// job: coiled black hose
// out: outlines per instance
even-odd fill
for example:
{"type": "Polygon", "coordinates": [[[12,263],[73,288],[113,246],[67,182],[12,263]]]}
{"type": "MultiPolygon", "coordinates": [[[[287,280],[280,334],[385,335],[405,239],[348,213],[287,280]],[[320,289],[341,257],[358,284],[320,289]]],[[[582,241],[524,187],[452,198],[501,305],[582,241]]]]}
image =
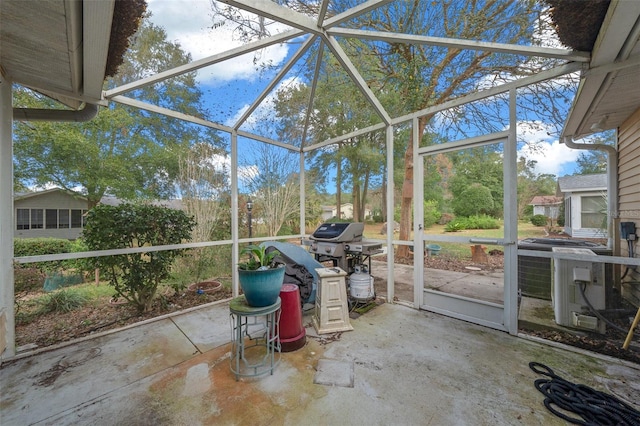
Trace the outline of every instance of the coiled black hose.
{"type": "Polygon", "coordinates": [[[554,373],[552,369],[543,364],[530,361],[529,366],[534,372],[549,377],[549,379],[538,379],[534,381],[535,387],[545,396],[544,404],[547,409],[557,416],[573,424],[594,426],[599,425],[640,426],[640,412],[626,403],[611,395],[596,390],[585,385],[575,384],[564,379],[554,373]],[[576,414],[582,418],[571,417],[557,409],[558,408],[576,414]]]}

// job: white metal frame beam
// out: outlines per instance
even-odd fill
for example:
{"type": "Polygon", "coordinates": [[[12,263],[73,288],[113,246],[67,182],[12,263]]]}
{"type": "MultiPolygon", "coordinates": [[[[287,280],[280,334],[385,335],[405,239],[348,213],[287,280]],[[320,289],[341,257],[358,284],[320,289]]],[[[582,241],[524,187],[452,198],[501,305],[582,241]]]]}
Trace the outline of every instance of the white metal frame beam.
{"type": "Polygon", "coordinates": [[[311,18],[286,7],[277,4],[268,0],[218,0],[218,1],[273,20],[310,33],[321,34],[322,30],[317,26],[317,22],[311,18]]]}
{"type": "Polygon", "coordinates": [[[301,152],[304,152],[304,148],[306,144],[308,129],[313,109],[315,94],[317,87],[317,83],[319,76],[321,68],[324,49],[324,43],[320,43],[317,54],[315,67],[311,85],[309,99],[308,101],[301,141],[301,152]]]}
{"type": "Polygon", "coordinates": [[[104,97],[108,99],[121,94],[144,87],[193,71],[231,59],[275,44],[281,43],[305,34],[299,30],[291,30],[254,42],[217,54],[177,67],[167,70],[146,78],[105,91],[104,97]]]}
{"type": "Polygon", "coordinates": [[[391,118],[375,95],[368,86],[365,80],[357,70],[342,48],[334,37],[329,36],[325,39],[328,48],[331,50],[335,57],[357,86],[381,118],[387,125],[391,123],[391,118]]]}
{"type": "Polygon", "coordinates": [[[328,8],[330,1],[331,0],[322,0],[320,4],[318,18],[317,27],[322,27],[328,8]]]}
{"type": "Polygon", "coordinates": [[[370,0],[347,10],[326,20],[324,28],[330,28],[341,24],[349,20],[380,7],[385,5],[394,1],[395,0],[370,0]]]}
{"type": "Polygon", "coordinates": [[[569,61],[584,62],[588,62],[591,55],[587,52],[582,52],[564,49],[549,48],[534,46],[529,46],[459,39],[414,35],[399,33],[390,33],[377,31],[361,30],[342,28],[327,29],[328,34],[335,36],[382,41],[390,43],[399,43],[419,45],[427,45],[468,50],[489,51],[489,52],[515,54],[517,55],[541,57],[563,59],[569,61]]]}
{"type": "MultiPolygon", "coordinates": [[[[401,124],[426,115],[436,113],[445,110],[505,93],[512,89],[516,89],[547,80],[559,77],[583,69],[583,64],[573,62],[543,72],[535,75],[523,78],[495,87],[470,94],[465,96],[406,115],[393,118],[391,124],[396,125],[401,124]]],[[[383,129],[385,125],[381,123],[348,133],[305,148],[305,151],[310,151],[354,137],[374,131],[383,129]]]]}

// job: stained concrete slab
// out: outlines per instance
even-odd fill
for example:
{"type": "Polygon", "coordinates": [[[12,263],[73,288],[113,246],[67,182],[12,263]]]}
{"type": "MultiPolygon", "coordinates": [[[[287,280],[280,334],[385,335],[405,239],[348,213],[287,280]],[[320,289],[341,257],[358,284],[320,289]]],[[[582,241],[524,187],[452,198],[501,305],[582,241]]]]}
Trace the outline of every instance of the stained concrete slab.
{"type": "MultiPolygon", "coordinates": [[[[533,383],[539,376],[527,367],[530,360],[547,364],[564,378],[613,394],[633,403],[640,401],[640,366],[588,353],[531,341],[457,320],[399,305],[383,304],[351,321],[354,331],[317,336],[308,328],[307,344],[297,351],[284,353],[273,375],[236,381],[229,367],[230,343],[226,343],[201,353],[187,336],[179,337],[184,330],[199,330],[204,315],[221,319],[228,311],[228,306],[221,304],[203,309],[217,311],[209,314],[191,312],[178,319],[159,321],[18,360],[1,367],[0,423],[4,425],[44,424],[49,425],[245,425],[357,425],[364,424],[443,425],[559,425],[565,423],[547,411],[533,383]],[[353,365],[353,387],[319,385],[313,382],[323,359],[353,365]],[[45,372],[54,372],[58,376],[47,385],[40,380],[45,372]]],[[[227,329],[229,325],[213,321],[211,327],[227,329]]],[[[306,314],[302,324],[311,324],[306,314]]]]}
{"type": "Polygon", "coordinates": [[[0,424],[7,425],[13,424],[20,425],[36,423],[57,413],[64,412],[84,403],[98,399],[130,384],[189,359],[198,351],[184,333],[180,331],[169,318],[92,339],[3,365],[0,374],[2,387],[0,424]]]}
{"type": "Polygon", "coordinates": [[[354,363],[329,359],[319,359],[317,366],[317,371],[314,377],[313,383],[322,385],[331,386],[354,387],[354,363]]]}
{"type": "Polygon", "coordinates": [[[222,309],[197,309],[187,315],[171,316],[172,320],[181,331],[190,339],[193,344],[199,351],[204,352],[229,342],[231,334],[229,311],[222,309]]]}

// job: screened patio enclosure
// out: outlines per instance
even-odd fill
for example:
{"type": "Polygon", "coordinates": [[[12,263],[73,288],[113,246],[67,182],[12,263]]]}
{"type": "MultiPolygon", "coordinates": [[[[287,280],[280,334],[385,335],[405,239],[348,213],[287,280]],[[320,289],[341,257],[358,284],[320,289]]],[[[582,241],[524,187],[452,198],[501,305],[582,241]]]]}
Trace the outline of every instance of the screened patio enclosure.
{"type": "MultiPolygon", "coordinates": [[[[434,241],[468,244],[478,243],[500,246],[504,251],[504,294],[502,300],[489,303],[468,298],[424,292],[425,271],[422,256],[414,256],[414,298],[410,302],[416,308],[430,309],[517,334],[517,149],[523,139],[518,124],[532,118],[541,101],[540,95],[561,92],[570,99],[572,81],[590,59],[588,53],[540,45],[526,44],[525,37],[512,34],[515,43],[496,42],[497,32],[510,27],[511,22],[465,39],[465,34],[451,34],[443,29],[426,30],[410,18],[444,12],[439,3],[418,1],[412,16],[406,1],[374,0],[359,3],[323,1],[311,12],[283,6],[271,1],[242,0],[222,2],[278,24],[278,32],[259,34],[241,46],[104,91],[100,104],[118,103],[218,131],[226,142],[230,160],[231,240],[202,241],[176,246],[163,246],[135,250],[150,251],[232,244],[232,265],[238,264],[240,244],[270,240],[275,237],[242,238],[240,215],[244,156],[256,146],[266,144],[295,157],[299,165],[299,234],[277,236],[283,240],[306,238],[306,200],[305,181],[309,158],[319,151],[335,149],[345,142],[365,138],[376,139],[383,148],[384,170],[381,179],[387,213],[409,205],[410,228],[399,238],[395,236],[392,221],[387,221],[386,237],[380,238],[385,247],[388,265],[394,264],[396,247],[420,247],[434,241]],[[502,190],[499,204],[504,226],[501,237],[489,240],[430,235],[423,222],[425,194],[425,158],[447,152],[481,152],[472,150],[491,150],[501,156],[502,190]],[[280,66],[274,66],[272,78],[251,89],[254,99],[246,109],[226,113],[214,112],[193,116],[136,98],[138,91],[146,87],[161,87],[163,82],[189,73],[222,67],[229,61],[245,58],[250,61],[264,48],[286,44],[291,52],[280,66]],[[398,52],[402,50],[433,55],[433,61],[404,75],[426,82],[442,71],[437,62],[459,56],[471,61],[491,61],[511,65],[510,72],[524,64],[535,72],[481,74],[481,69],[454,90],[428,101],[395,96],[389,79],[376,72],[377,63],[363,60],[364,46],[371,51],[398,52]],[[348,93],[359,110],[349,112],[348,116],[360,115],[354,128],[341,127],[339,134],[316,133],[318,120],[335,120],[336,103],[318,102],[318,94],[324,90],[329,73],[341,84],[332,94],[336,100],[348,93]],[[288,89],[307,96],[297,113],[301,125],[289,133],[270,115],[260,115],[261,108],[279,91],[288,89]],[[394,181],[399,145],[407,148],[401,153],[412,166],[399,166],[405,173],[405,184],[399,189],[394,181]],[[386,16],[406,17],[384,31],[373,24],[386,16]]],[[[13,355],[13,296],[10,235],[2,231],[3,309],[7,318],[6,349],[3,357],[13,355]]],[[[11,81],[27,85],[16,76],[2,83],[2,161],[3,183],[11,168],[11,142],[11,81]]],[[[123,250],[65,255],[50,255],[16,260],[22,263],[117,254],[123,250]]],[[[388,301],[394,301],[394,271],[390,267],[386,277],[388,301]]],[[[12,212],[5,208],[2,212],[3,229],[13,229],[12,212]]],[[[3,205],[12,206],[12,197],[5,184],[2,194],[3,205]]],[[[233,284],[234,296],[239,290],[237,275],[234,271],[233,284]]],[[[396,64],[402,70],[402,57],[396,64]]],[[[453,72],[445,78],[456,79],[453,72]]]]}

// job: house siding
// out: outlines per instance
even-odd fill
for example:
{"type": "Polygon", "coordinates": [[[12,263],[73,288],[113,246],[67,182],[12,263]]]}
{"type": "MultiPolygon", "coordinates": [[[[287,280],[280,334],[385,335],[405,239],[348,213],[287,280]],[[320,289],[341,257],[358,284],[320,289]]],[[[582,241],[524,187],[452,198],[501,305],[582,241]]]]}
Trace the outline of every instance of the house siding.
{"type": "Polygon", "coordinates": [[[82,227],[71,227],[65,228],[47,229],[45,225],[39,229],[18,229],[18,215],[17,213],[19,209],[42,209],[46,222],[46,210],[69,210],[69,223],[71,223],[71,210],[79,210],[84,214],[88,207],[87,200],[80,197],[76,197],[64,191],[52,191],[31,196],[27,196],[20,198],[14,200],[14,238],[52,238],[77,239],[80,235],[82,231],[82,227]]]}
{"type": "MultiPolygon", "coordinates": [[[[639,233],[640,231],[640,109],[637,109],[621,126],[618,130],[618,180],[619,202],[618,209],[620,222],[634,222],[639,233]]],[[[625,299],[640,307],[640,286],[636,283],[640,281],[640,270],[630,270],[622,285],[622,292],[625,299]]],[[[629,251],[625,240],[619,241],[621,256],[629,256],[629,251]]],[[[636,252],[640,249],[636,243],[636,252]]]]}
{"type": "Polygon", "coordinates": [[[582,197],[596,196],[600,193],[594,192],[574,192],[566,194],[570,202],[571,209],[565,209],[565,232],[575,238],[606,238],[607,234],[607,229],[591,228],[582,228],[582,197]],[[567,216],[570,220],[566,220],[567,216]]]}

